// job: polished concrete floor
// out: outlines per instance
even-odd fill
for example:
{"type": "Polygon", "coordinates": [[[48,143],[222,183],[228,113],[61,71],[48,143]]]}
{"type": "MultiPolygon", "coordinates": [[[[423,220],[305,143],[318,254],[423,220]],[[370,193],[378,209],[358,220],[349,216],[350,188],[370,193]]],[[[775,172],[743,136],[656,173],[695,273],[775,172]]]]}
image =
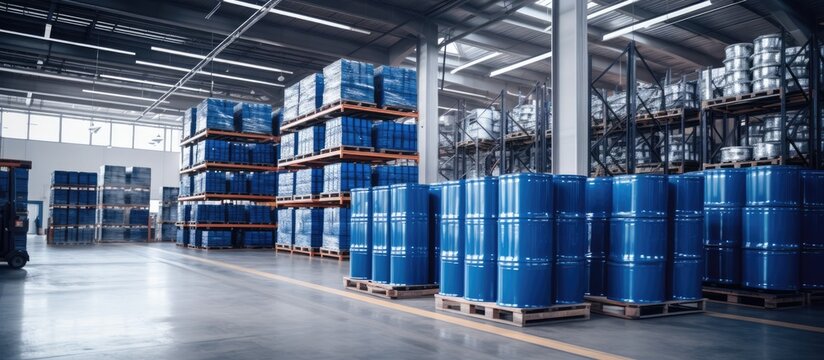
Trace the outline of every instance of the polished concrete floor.
{"type": "Polygon", "coordinates": [[[63,359],[242,359],[527,359],[574,358],[593,349],[592,357],[618,356],[649,359],[703,358],[714,359],[820,358],[824,352],[824,307],[769,311],[711,303],[711,312],[739,315],[739,319],[720,318],[711,314],[690,315],[634,321],[595,315],[588,321],[570,322],[522,329],[476,321],[459,322],[443,321],[453,316],[434,312],[432,298],[395,301],[387,307],[378,298],[358,296],[342,290],[341,277],[348,272],[348,263],[258,250],[200,251],[177,248],[170,243],[133,245],[124,244],[83,247],[46,247],[41,237],[30,238],[31,262],[22,270],[12,270],[0,264],[0,359],[58,358],[63,359]],[[758,323],[762,319],[778,321],[771,324],[758,323]]]}

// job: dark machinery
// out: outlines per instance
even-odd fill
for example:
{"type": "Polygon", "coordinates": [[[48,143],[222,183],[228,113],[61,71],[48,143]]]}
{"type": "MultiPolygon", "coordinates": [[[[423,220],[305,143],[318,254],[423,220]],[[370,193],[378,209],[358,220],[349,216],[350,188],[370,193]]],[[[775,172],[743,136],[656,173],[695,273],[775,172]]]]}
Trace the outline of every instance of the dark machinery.
{"type": "Polygon", "coordinates": [[[26,203],[28,192],[28,172],[31,168],[31,161],[0,159],[0,258],[8,263],[10,267],[17,269],[22,268],[29,260],[29,256],[26,250],[26,234],[28,230],[28,214],[26,203]]]}

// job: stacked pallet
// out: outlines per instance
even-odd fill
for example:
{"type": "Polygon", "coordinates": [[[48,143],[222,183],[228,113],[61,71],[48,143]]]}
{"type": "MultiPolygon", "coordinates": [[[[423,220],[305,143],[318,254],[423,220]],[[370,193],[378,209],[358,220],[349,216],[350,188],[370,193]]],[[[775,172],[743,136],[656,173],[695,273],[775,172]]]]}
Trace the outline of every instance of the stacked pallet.
{"type": "Polygon", "coordinates": [[[51,200],[49,208],[49,226],[47,238],[47,243],[57,245],[93,244],[95,235],[96,191],[97,173],[62,171],[53,171],[50,188],[51,200]]]}
{"type": "Polygon", "coordinates": [[[175,187],[161,187],[161,200],[156,229],[156,241],[175,241],[176,237],[176,224],[178,221],[179,208],[178,204],[179,188],[175,187]]]}
{"type": "Polygon", "coordinates": [[[151,168],[105,165],[100,168],[98,176],[98,182],[96,224],[96,233],[95,238],[97,242],[144,242],[149,240],[149,214],[151,175],[151,168]]]}

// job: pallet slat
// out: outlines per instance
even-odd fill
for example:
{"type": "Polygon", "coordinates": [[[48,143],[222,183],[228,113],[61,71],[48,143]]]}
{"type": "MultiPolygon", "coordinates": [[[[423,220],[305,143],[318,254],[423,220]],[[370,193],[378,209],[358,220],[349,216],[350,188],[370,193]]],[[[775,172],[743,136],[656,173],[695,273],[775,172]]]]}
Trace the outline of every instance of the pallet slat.
{"type": "Polygon", "coordinates": [[[656,303],[643,304],[639,304],[610,300],[605,297],[593,296],[585,296],[585,300],[591,304],[591,311],[595,313],[633,320],[639,319],[698,313],[703,313],[706,308],[706,299],[678,301],[668,301],[656,303]]]}
{"type": "Polygon", "coordinates": [[[800,292],[786,293],[775,293],[761,292],[750,290],[734,288],[711,287],[705,286],[702,290],[703,296],[711,301],[767,309],[779,309],[803,306],[807,301],[806,295],[800,292]]]}
{"type": "Polygon", "coordinates": [[[406,286],[398,286],[387,284],[381,284],[375,283],[369,280],[364,280],[354,279],[347,277],[343,277],[343,283],[345,288],[351,290],[379,297],[391,299],[397,299],[423,297],[435,295],[439,292],[439,286],[435,284],[416,285],[406,286]]]}
{"type": "Polygon", "coordinates": [[[584,303],[579,304],[559,305],[543,308],[515,308],[505,307],[489,302],[476,302],[456,297],[452,297],[435,294],[435,307],[437,311],[442,311],[520,327],[549,323],[553,323],[580,320],[588,320],[590,316],[590,304],[584,303]]]}

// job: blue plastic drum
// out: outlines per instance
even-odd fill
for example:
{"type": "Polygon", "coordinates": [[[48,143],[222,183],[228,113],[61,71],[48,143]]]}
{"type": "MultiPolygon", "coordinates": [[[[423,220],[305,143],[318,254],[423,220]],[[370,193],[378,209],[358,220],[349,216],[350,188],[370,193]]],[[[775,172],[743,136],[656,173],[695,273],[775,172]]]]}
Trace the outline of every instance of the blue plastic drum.
{"type": "Polygon", "coordinates": [[[639,262],[631,263],[607,261],[607,268],[608,279],[606,295],[609,299],[618,301],[634,303],[651,303],[664,301],[665,297],[665,262],[639,262]]]}
{"type": "Polygon", "coordinates": [[[824,249],[824,233],[822,233],[822,228],[824,228],[824,208],[808,208],[802,210],[801,227],[802,247],[806,249],[824,249]]]}
{"type": "Polygon", "coordinates": [[[809,290],[820,290],[824,289],[824,250],[805,250],[801,252],[801,288],[809,290]]]}
{"type": "Polygon", "coordinates": [[[546,307],[550,305],[552,300],[552,254],[553,250],[552,223],[549,219],[511,218],[500,218],[498,222],[498,269],[497,304],[504,306],[525,308],[536,307],[546,307]]]}
{"type": "Polygon", "coordinates": [[[798,250],[801,244],[800,217],[800,211],[796,208],[762,207],[744,208],[742,221],[743,231],[743,249],[784,250],[798,250]]]}
{"type": "Polygon", "coordinates": [[[498,213],[498,178],[494,177],[485,177],[481,178],[466,180],[465,184],[466,198],[466,202],[465,206],[467,219],[472,218],[496,218],[498,213]]]}
{"type": "Polygon", "coordinates": [[[554,304],[575,304],[583,302],[583,298],[587,288],[586,269],[586,262],[584,259],[578,260],[564,259],[562,260],[557,260],[555,264],[554,299],[554,304]]]}
{"type": "Polygon", "coordinates": [[[804,206],[808,208],[815,207],[820,208],[824,208],[824,170],[802,170],[800,174],[802,185],[802,201],[804,206]]]}
{"type": "Polygon", "coordinates": [[[699,259],[703,257],[703,240],[704,226],[702,217],[675,217],[671,222],[669,249],[674,259],[699,259]]]}
{"type": "Polygon", "coordinates": [[[792,166],[759,166],[747,169],[746,197],[748,206],[794,207],[800,206],[801,202],[802,191],[801,186],[801,181],[798,167],[792,166]]]}
{"type": "Polygon", "coordinates": [[[669,176],[669,212],[670,216],[678,216],[682,217],[695,216],[703,216],[703,198],[704,182],[703,177],[692,175],[679,175],[675,176],[669,176]]]}
{"type": "Polygon", "coordinates": [[[612,178],[608,177],[599,177],[597,178],[590,178],[586,180],[585,197],[585,209],[587,217],[600,218],[605,218],[609,217],[611,213],[612,197],[612,178]]]}
{"type": "Polygon", "coordinates": [[[555,175],[553,179],[555,215],[556,218],[567,217],[585,217],[585,203],[586,199],[585,195],[587,178],[585,176],[571,175],[555,175]]]}
{"type": "Polygon", "coordinates": [[[704,215],[704,245],[711,246],[739,247],[742,242],[742,209],[737,207],[706,207],[704,215]]]}
{"type": "Polygon", "coordinates": [[[588,283],[586,291],[586,294],[593,296],[606,296],[606,284],[607,280],[606,269],[606,258],[586,258],[586,268],[588,283]]]}
{"type": "Polygon", "coordinates": [[[610,223],[610,244],[609,260],[615,262],[665,262],[667,255],[667,219],[647,218],[611,218],[610,223]]]}
{"type": "Polygon", "coordinates": [[[430,194],[429,198],[430,202],[429,231],[429,282],[431,284],[439,284],[440,278],[440,215],[442,184],[432,184],[430,187],[430,194]]]}
{"type": "Polygon", "coordinates": [[[391,245],[390,228],[390,191],[389,186],[379,186],[372,189],[372,213],[373,217],[372,230],[372,273],[371,280],[377,283],[389,283],[390,279],[390,249],[391,245]]]}
{"type": "Polygon", "coordinates": [[[702,259],[675,259],[669,267],[668,276],[668,288],[667,298],[670,300],[694,300],[702,298],[702,280],[704,268],[702,259]]]}
{"type": "Polygon", "coordinates": [[[561,259],[582,260],[585,258],[587,243],[586,239],[587,235],[587,220],[584,218],[555,218],[555,252],[556,258],[561,259]]]}
{"type": "Polygon", "coordinates": [[[668,209],[668,183],[666,175],[648,174],[641,175],[623,175],[614,177],[612,191],[612,217],[666,217],[668,209]]]}
{"type": "Polygon", "coordinates": [[[797,291],[800,287],[800,255],[799,251],[785,251],[742,249],[742,267],[741,274],[742,286],[750,288],[775,291],[797,291]]]}
{"type": "Polygon", "coordinates": [[[523,173],[519,174],[511,174],[499,176],[498,205],[499,209],[498,214],[498,218],[537,218],[546,219],[552,217],[553,203],[553,178],[551,174],[528,173],[523,173]]]}
{"type": "Polygon", "coordinates": [[[370,208],[371,196],[371,189],[367,188],[351,189],[350,243],[350,277],[357,279],[370,279],[372,270],[372,216],[370,208]]]}
{"type": "Polygon", "coordinates": [[[498,191],[498,179],[494,177],[466,180],[466,210],[465,233],[465,255],[464,298],[473,301],[491,302],[497,300],[497,237],[498,191]]]}
{"type": "Polygon", "coordinates": [[[400,184],[391,186],[391,211],[390,234],[391,242],[390,257],[390,284],[395,285],[421,285],[429,283],[429,259],[430,255],[429,246],[429,186],[420,184],[400,184]]]}
{"type": "Polygon", "coordinates": [[[704,259],[704,281],[711,284],[726,285],[736,285],[740,283],[741,249],[736,247],[727,247],[705,246],[704,259]]]}
{"type": "Polygon", "coordinates": [[[746,175],[746,171],[742,169],[713,169],[704,171],[704,203],[705,207],[743,207],[745,203],[746,175]]]}
{"type": "Polygon", "coordinates": [[[465,228],[465,188],[463,180],[443,183],[441,189],[440,252],[440,294],[447,296],[462,297],[464,288],[465,228]]]}
{"type": "Polygon", "coordinates": [[[609,234],[609,220],[602,218],[586,218],[586,236],[587,240],[585,253],[586,257],[595,258],[605,258],[608,252],[609,234]]]}

